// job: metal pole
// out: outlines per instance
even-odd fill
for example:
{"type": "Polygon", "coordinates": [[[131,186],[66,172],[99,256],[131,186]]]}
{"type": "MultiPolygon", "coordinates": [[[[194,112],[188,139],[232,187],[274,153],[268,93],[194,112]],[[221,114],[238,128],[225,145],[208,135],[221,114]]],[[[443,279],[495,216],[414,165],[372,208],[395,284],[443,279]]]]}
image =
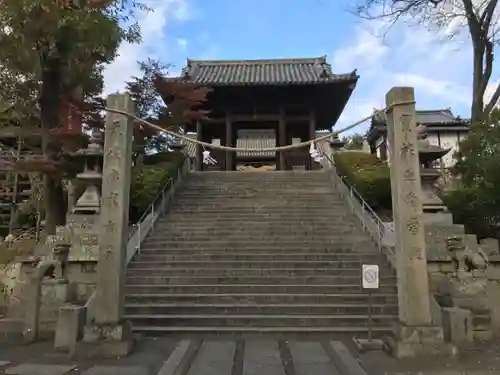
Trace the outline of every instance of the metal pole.
{"type": "Polygon", "coordinates": [[[366,209],[365,208],[365,202],[366,201],[362,200],[362,211],[361,209],[362,213],[361,217],[362,219],[362,225],[363,229],[366,229],[365,224],[365,213],[366,209]]]}
{"type": "Polygon", "coordinates": [[[140,223],[136,225],[138,225],[138,230],[137,228],[138,233],[137,242],[137,252],[138,256],[140,254],[141,246],[141,225],[140,223]]]}
{"type": "Polygon", "coordinates": [[[368,307],[368,341],[371,342],[372,340],[372,323],[373,325],[372,318],[372,304],[373,306],[372,297],[372,293],[371,289],[368,289],[368,300],[369,298],[368,307]]]}
{"type": "Polygon", "coordinates": [[[163,217],[165,214],[165,190],[162,191],[161,206],[161,213],[163,217]]]}
{"type": "Polygon", "coordinates": [[[155,221],[154,217],[155,213],[154,208],[154,203],[151,207],[151,221],[152,219],[151,226],[151,232],[154,232],[154,225],[155,221]]]}

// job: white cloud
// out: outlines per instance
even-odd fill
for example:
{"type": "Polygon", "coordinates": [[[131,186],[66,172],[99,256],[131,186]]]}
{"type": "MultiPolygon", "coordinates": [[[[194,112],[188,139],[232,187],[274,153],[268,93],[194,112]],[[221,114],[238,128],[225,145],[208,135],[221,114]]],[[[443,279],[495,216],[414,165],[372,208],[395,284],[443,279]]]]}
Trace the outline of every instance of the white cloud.
{"type": "Polygon", "coordinates": [[[357,27],[355,39],[353,43],[338,51],[334,55],[332,61],[335,71],[342,72],[352,71],[354,65],[358,69],[362,69],[364,72],[371,71],[378,68],[381,60],[386,56],[389,51],[389,47],[385,45],[382,39],[377,36],[378,28],[376,23],[359,26],[357,27]]]}
{"type": "MultiPolygon", "coordinates": [[[[345,46],[334,52],[332,60],[332,67],[335,72],[344,73],[358,68],[360,79],[336,128],[341,128],[371,114],[374,107],[379,108],[385,107],[385,94],[393,86],[414,86],[418,108],[425,109],[451,108],[463,117],[467,117],[470,97],[471,55],[468,46],[458,42],[443,42],[443,34],[432,32],[421,26],[411,26],[400,24],[394,25],[385,38],[380,38],[381,24],[371,25],[369,20],[358,26],[351,40],[346,40],[345,46]]],[[[362,132],[367,129],[367,124],[351,131],[362,132]]]]}
{"type": "MultiPolygon", "coordinates": [[[[141,44],[133,44],[123,43],[118,50],[118,56],[114,62],[107,67],[104,73],[105,89],[105,93],[108,93],[123,90],[125,83],[132,76],[140,74],[137,63],[140,60],[144,60],[148,57],[157,58],[158,45],[167,45],[165,29],[170,22],[177,21],[185,21],[191,18],[192,10],[187,0],[144,0],[143,3],[154,11],[150,12],[142,12],[138,13],[138,22],[141,29],[142,39],[141,44]]],[[[162,53],[163,49],[158,49],[162,53]]]]}

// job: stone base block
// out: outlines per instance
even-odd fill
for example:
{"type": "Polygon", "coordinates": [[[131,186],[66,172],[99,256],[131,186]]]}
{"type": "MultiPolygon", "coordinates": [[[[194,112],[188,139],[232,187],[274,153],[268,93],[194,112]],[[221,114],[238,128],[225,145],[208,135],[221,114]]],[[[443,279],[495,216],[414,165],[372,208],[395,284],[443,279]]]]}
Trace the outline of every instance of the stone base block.
{"type": "Polygon", "coordinates": [[[132,338],[131,340],[113,341],[105,341],[93,342],[93,343],[81,341],[77,343],[75,351],[73,357],[82,358],[112,358],[125,357],[129,355],[132,351],[134,342],[132,338]]]}
{"type": "Polygon", "coordinates": [[[431,326],[411,326],[399,325],[396,330],[396,338],[385,338],[385,349],[392,355],[397,358],[405,358],[425,356],[444,356],[454,358],[458,356],[458,351],[455,345],[449,343],[445,343],[443,335],[443,331],[441,327],[431,326]]]}
{"type": "Polygon", "coordinates": [[[131,353],[134,341],[132,336],[131,325],[127,322],[123,322],[119,324],[107,325],[93,325],[84,327],[83,341],[79,342],[76,347],[75,355],[79,357],[92,358],[101,358],[124,357],[131,353]]]}
{"type": "Polygon", "coordinates": [[[458,345],[467,344],[473,342],[473,323],[471,311],[455,307],[447,307],[443,309],[443,328],[444,338],[446,342],[451,342],[458,345]]]}
{"type": "Polygon", "coordinates": [[[66,305],[59,308],[57,325],[56,330],[54,348],[58,350],[74,352],[77,341],[81,339],[86,319],[86,306],[70,305],[66,305]]]}
{"type": "Polygon", "coordinates": [[[371,340],[363,338],[358,338],[354,337],[353,340],[354,343],[359,352],[363,353],[368,351],[379,350],[383,350],[385,344],[383,340],[377,339],[373,339],[371,340]]]}

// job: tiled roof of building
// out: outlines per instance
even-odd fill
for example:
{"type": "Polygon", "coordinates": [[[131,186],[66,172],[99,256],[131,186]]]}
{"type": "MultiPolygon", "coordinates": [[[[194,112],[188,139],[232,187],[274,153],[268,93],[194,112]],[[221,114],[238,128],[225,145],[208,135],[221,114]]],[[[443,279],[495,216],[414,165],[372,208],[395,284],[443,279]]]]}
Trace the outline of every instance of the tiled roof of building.
{"type": "Polygon", "coordinates": [[[246,60],[188,60],[186,67],[182,71],[181,79],[197,84],[214,86],[239,85],[276,85],[299,84],[314,84],[331,83],[345,81],[356,81],[358,77],[356,71],[346,74],[333,74],[330,64],[326,63],[326,56],[315,58],[280,59],[246,60]]]}
{"type": "MultiPolygon", "coordinates": [[[[417,124],[423,124],[427,125],[438,124],[454,124],[459,123],[467,121],[456,116],[452,113],[451,109],[438,109],[436,110],[416,110],[416,120],[417,124]]],[[[376,122],[384,122],[385,124],[386,118],[385,113],[379,113],[372,119],[376,122]]]]}
{"type": "MultiPolygon", "coordinates": [[[[469,121],[454,115],[451,109],[439,109],[435,110],[416,110],[416,123],[424,125],[427,127],[427,132],[444,132],[448,131],[459,132],[467,132],[469,129],[469,121]]],[[[371,125],[367,135],[367,139],[369,143],[375,141],[380,136],[386,133],[386,116],[384,112],[376,114],[372,118],[371,125]]]]}

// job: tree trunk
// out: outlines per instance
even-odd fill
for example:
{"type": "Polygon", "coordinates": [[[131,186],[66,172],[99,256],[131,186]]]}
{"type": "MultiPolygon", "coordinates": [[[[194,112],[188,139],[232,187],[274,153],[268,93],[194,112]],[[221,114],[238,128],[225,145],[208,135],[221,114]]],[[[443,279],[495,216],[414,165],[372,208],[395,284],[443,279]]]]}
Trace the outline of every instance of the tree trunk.
{"type": "Polygon", "coordinates": [[[482,43],[476,42],[473,48],[473,81],[471,111],[471,122],[474,122],[483,120],[484,108],[484,91],[482,90],[483,80],[483,72],[484,46],[482,43]]]}
{"type": "MultiPolygon", "coordinates": [[[[39,102],[40,102],[42,143],[42,153],[48,162],[55,161],[57,157],[57,152],[52,141],[52,137],[51,130],[59,126],[60,112],[61,64],[59,60],[48,58],[42,77],[42,84],[39,102]]],[[[44,231],[46,235],[50,235],[55,234],[56,226],[65,224],[65,220],[66,208],[64,204],[64,191],[62,185],[61,176],[50,173],[45,173],[43,179],[43,191],[45,215],[45,226],[44,231]]]]}

